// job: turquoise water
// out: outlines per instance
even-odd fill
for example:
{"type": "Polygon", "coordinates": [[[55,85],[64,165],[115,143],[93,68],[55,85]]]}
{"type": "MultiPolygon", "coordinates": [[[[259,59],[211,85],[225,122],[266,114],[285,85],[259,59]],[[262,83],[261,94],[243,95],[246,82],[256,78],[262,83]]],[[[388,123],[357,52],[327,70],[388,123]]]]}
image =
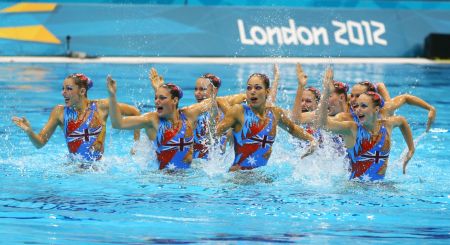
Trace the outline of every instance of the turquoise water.
{"type": "MultiPolygon", "coordinates": [[[[449,91],[450,65],[392,65],[384,64],[335,65],[335,78],[344,81],[359,81],[365,79],[385,82],[392,96],[402,93],[411,93],[424,99],[438,108],[437,119],[430,133],[424,134],[427,114],[424,110],[406,106],[396,113],[407,117],[417,141],[416,152],[407,169],[407,175],[401,175],[400,157],[406,146],[398,129],[394,131],[392,152],[385,182],[378,184],[360,184],[348,182],[342,158],[334,156],[326,148],[299,162],[301,151],[286,133],[279,131],[268,166],[246,174],[231,174],[226,171],[234,157],[229,153],[210,162],[195,163],[195,168],[175,176],[159,172],[156,168],[151,144],[145,138],[137,145],[138,153],[131,157],[129,152],[133,144],[131,132],[114,130],[108,125],[105,156],[97,171],[80,169],[66,162],[67,149],[60,128],[43,149],[35,149],[24,133],[11,123],[12,115],[26,116],[38,132],[47,120],[53,106],[64,103],[60,91],[63,79],[68,73],[83,72],[94,79],[94,86],[89,92],[90,99],[106,97],[105,78],[109,72],[118,82],[118,96],[120,101],[133,104],[145,111],[153,110],[153,93],[146,74],[152,64],[133,65],[117,64],[26,64],[0,63],[0,70],[0,176],[0,236],[2,243],[57,244],[77,244],[218,243],[243,243],[256,242],[285,243],[299,242],[320,244],[329,243],[438,243],[447,244],[450,239],[450,159],[447,143],[449,139],[449,113],[444,109],[450,104],[449,91]]],[[[154,64],[166,80],[179,83],[184,90],[183,106],[194,102],[193,85],[196,77],[206,72],[213,72],[223,79],[222,95],[243,91],[246,78],[253,72],[271,73],[272,65],[250,64],[243,65],[177,64],[154,64]]],[[[280,68],[281,78],[277,104],[284,108],[291,108],[296,88],[295,64],[281,64],[280,68]]],[[[309,75],[311,85],[318,85],[321,72],[325,69],[325,65],[305,65],[304,69],[309,75]]]]}

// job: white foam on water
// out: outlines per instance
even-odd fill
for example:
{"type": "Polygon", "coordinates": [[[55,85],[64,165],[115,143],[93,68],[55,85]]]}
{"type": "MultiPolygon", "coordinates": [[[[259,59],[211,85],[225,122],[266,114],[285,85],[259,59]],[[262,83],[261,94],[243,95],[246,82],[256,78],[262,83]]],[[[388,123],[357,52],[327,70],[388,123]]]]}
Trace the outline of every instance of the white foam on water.
{"type": "Polygon", "coordinates": [[[444,133],[448,132],[448,129],[438,128],[431,128],[429,131],[433,133],[444,133]]]}
{"type": "MultiPolygon", "coordinates": [[[[346,181],[348,178],[348,160],[344,151],[340,153],[336,150],[336,144],[331,139],[331,135],[327,133],[323,133],[323,142],[321,146],[317,148],[315,152],[311,155],[302,159],[300,164],[296,164],[292,175],[294,179],[303,183],[304,184],[319,187],[333,187],[336,181],[346,181]]],[[[292,160],[288,162],[296,162],[292,160]]]]}

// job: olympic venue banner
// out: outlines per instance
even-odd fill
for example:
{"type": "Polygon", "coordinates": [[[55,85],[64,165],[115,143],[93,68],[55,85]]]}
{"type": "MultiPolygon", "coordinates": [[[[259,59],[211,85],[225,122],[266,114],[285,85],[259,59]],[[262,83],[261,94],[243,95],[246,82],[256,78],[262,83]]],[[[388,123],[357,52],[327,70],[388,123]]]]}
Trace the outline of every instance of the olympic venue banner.
{"type": "Polygon", "coordinates": [[[7,3],[0,3],[0,56],[64,56],[68,50],[84,52],[91,56],[129,56],[194,57],[198,56],[231,57],[377,57],[414,57],[422,55],[424,40],[429,33],[450,33],[450,10],[430,10],[313,8],[198,6],[130,5],[109,4],[29,3],[7,3]]]}

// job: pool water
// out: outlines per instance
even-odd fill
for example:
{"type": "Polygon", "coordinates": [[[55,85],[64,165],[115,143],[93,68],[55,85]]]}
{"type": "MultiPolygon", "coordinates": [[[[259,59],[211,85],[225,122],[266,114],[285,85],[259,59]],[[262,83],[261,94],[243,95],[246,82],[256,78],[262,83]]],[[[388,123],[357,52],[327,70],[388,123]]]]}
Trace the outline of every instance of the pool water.
{"type": "MultiPolygon", "coordinates": [[[[134,157],[129,152],[133,145],[132,132],[115,130],[108,124],[105,155],[95,170],[83,170],[69,163],[66,156],[68,152],[61,129],[57,129],[47,145],[36,150],[25,134],[10,121],[12,116],[26,116],[37,133],[42,128],[54,106],[64,102],[60,92],[63,80],[69,73],[84,72],[94,80],[94,86],[88,93],[90,99],[107,97],[105,78],[110,73],[118,82],[118,101],[137,105],[143,112],[152,111],[154,94],[147,78],[148,69],[153,66],[169,81],[177,82],[184,90],[185,97],[181,101],[181,107],[194,103],[193,89],[195,79],[203,73],[211,72],[221,77],[223,86],[219,94],[226,95],[244,91],[246,79],[253,72],[272,74],[272,64],[236,64],[222,65],[200,64],[36,64],[0,63],[0,191],[0,237],[2,243],[55,244],[70,244],[225,243],[248,243],[252,242],[287,243],[299,242],[320,244],[329,243],[448,243],[450,239],[450,193],[449,114],[446,109],[450,102],[450,65],[346,64],[334,64],[335,79],[352,83],[363,80],[384,81],[392,96],[404,93],[411,93],[422,98],[437,108],[437,119],[430,132],[425,134],[427,111],[406,105],[396,113],[407,117],[417,143],[415,155],[408,165],[406,176],[401,174],[401,156],[406,147],[399,130],[394,130],[390,161],[385,180],[382,184],[348,182],[343,158],[335,156],[327,147],[300,161],[299,156],[304,150],[284,132],[279,131],[268,166],[246,173],[227,173],[234,156],[230,150],[223,156],[217,155],[211,162],[196,162],[191,170],[176,174],[166,174],[157,170],[152,146],[143,134],[134,157]]],[[[281,64],[280,69],[281,78],[277,104],[286,109],[292,107],[297,85],[294,64],[281,64]]],[[[318,86],[325,64],[303,64],[304,70],[310,76],[309,84],[318,86]]]]}

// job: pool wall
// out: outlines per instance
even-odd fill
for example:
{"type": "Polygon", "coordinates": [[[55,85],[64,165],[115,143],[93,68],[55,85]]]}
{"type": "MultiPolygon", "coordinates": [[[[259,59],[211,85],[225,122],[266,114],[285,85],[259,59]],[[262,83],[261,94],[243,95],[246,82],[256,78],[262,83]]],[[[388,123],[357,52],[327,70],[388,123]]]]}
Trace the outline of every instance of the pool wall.
{"type": "Polygon", "coordinates": [[[442,8],[434,7],[422,8],[376,7],[362,7],[354,8],[338,6],[334,7],[294,6],[234,6],[193,4],[189,5],[174,4],[168,5],[97,3],[29,3],[1,2],[0,7],[0,56],[65,56],[69,51],[88,56],[132,56],[193,57],[197,56],[254,57],[266,56],[301,57],[415,57],[423,55],[423,41],[429,33],[450,33],[450,11],[443,2],[442,8]]]}

